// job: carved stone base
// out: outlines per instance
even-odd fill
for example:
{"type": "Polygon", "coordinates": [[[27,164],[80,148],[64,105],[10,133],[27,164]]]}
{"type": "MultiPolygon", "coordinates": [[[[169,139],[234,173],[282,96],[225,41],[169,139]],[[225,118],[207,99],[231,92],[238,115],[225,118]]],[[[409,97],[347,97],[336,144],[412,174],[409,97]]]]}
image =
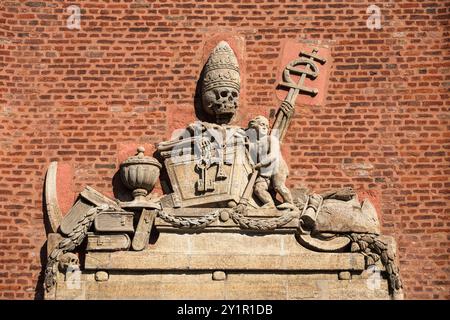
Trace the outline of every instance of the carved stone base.
{"type": "Polygon", "coordinates": [[[383,281],[378,289],[372,290],[367,289],[367,279],[360,275],[352,275],[351,280],[339,280],[338,273],[321,273],[317,272],[293,273],[261,273],[225,272],[226,278],[222,280],[214,280],[212,272],[188,272],[153,273],[109,274],[109,279],[102,281],[95,280],[96,276],[94,272],[84,273],[79,288],[69,288],[63,283],[58,283],[56,299],[181,299],[274,299],[278,300],[293,299],[389,299],[387,292],[387,284],[383,281]]]}
{"type": "Polygon", "coordinates": [[[161,233],[155,244],[151,244],[142,251],[88,252],[83,258],[82,273],[57,274],[55,288],[47,294],[46,299],[391,299],[383,267],[378,263],[375,274],[365,268],[364,258],[361,254],[348,252],[334,253],[313,252],[299,245],[293,234],[270,234],[262,235],[235,233],[206,232],[195,234],[161,233]]]}

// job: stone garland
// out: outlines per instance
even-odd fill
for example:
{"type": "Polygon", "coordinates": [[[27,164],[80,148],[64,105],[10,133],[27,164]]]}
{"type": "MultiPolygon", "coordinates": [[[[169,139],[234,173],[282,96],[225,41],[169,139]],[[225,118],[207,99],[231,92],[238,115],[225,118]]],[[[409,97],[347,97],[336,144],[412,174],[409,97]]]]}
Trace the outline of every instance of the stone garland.
{"type": "Polygon", "coordinates": [[[403,287],[399,272],[399,269],[395,261],[395,255],[393,251],[389,249],[388,244],[380,240],[378,235],[374,234],[364,234],[353,233],[345,235],[351,240],[351,252],[357,252],[363,254],[365,257],[366,267],[373,265],[380,259],[388,275],[388,281],[390,290],[395,294],[400,293],[403,287]]]}
{"type": "Polygon", "coordinates": [[[62,239],[52,251],[48,258],[45,271],[45,277],[44,286],[47,292],[51,290],[56,283],[56,277],[58,264],[65,253],[72,251],[79,245],[80,245],[86,236],[88,230],[92,224],[96,216],[101,212],[110,208],[106,205],[103,205],[89,209],[86,213],[77,223],[74,229],[66,238],[62,239]]]}
{"type": "Polygon", "coordinates": [[[159,210],[157,215],[158,217],[176,227],[180,228],[197,229],[204,228],[217,220],[221,212],[225,212],[230,213],[232,219],[240,228],[244,229],[259,230],[263,231],[276,229],[288,223],[299,214],[288,211],[279,217],[266,219],[261,219],[249,218],[244,215],[248,208],[244,205],[239,205],[232,209],[226,209],[216,210],[206,215],[199,218],[193,218],[177,217],[164,212],[163,210],[159,210]]]}
{"type": "Polygon", "coordinates": [[[273,230],[287,224],[291,221],[296,217],[298,217],[298,213],[286,210],[286,212],[279,217],[273,218],[263,219],[259,219],[249,218],[244,215],[247,210],[247,206],[239,205],[231,212],[231,217],[235,223],[244,229],[259,230],[263,231],[268,230],[273,230]]]}
{"type": "Polygon", "coordinates": [[[199,229],[204,228],[210,224],[217,220],[220,214],[221,210],[216,210],[206,215],[199,218],[192,218],[178,217],[171,215],[167,213],[162,210],[158,210],[157,216],[166,222],[174,226],[179,228],[192,229],[199,229]]]}

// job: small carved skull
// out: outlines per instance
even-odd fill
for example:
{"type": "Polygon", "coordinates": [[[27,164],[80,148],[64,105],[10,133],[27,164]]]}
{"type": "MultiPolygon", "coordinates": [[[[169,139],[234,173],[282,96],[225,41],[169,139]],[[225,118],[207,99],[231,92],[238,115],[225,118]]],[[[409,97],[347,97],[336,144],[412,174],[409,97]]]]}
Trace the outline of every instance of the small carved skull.
{"type": "Polygon", "coordinates": [[[61,257],[59,263],[59,267],[62,272],[65,272],[69,266],[78,266],[79,264],[79,259],[77,255],[73,253],[69,252],[65,252],[61,257]]]}
{"type": "Polygon", "coordinates": [[[202,98],[203,106],[204,111],[208,114],[218,117],[226,117],[230,120],[234,115],[238,107],[239,101],[239,92],[237,89],[228,87],[217,87],[209,90],[204,93],[202,98]]]}

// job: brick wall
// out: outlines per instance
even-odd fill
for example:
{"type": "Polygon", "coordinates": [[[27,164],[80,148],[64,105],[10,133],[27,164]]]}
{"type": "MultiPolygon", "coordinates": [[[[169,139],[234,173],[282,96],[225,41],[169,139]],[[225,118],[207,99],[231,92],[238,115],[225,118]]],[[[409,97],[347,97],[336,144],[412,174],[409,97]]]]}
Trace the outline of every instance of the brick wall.
{"type": "Polygon", "coordinates": [[[87,184],[106,194],[112,194],[111,180],[118,168],[118,155],[123,145],[131,144],[153,144],[169,137],[172,130],[194,120],[192,109],[195,87],[204,60],[203,47],[213,37],[222,34],[241,37],[245,48],[245,93],[238,120],[243,126],[249,114],[261,113],[270,116],[279,104],[275,92],[279,54],[283,40],[310,41],[330,46],[333,59],[325,106],[299,108],[286,139],[285,147],[291,170],[290,187],[306,186],[315,190],[351,185],[358,189],[380,194],[383,232],[396,238],[399,247],[400,265],[407,298],[449,299],[449,167],[448,98],[449,76],[448,28],[449,8],[445,1],[394,0],[373,2],[365,0],[280,1],[260,0],[251,1],[235,0],[193,1],[154,0],[14,1],[2,0],[0,6],[0,298],[41,298],[41,268],[45,239],[42,209],[43,176],[50,161],[71,164],[74,172],[74,189],[78,192],[87,184]],[[368,30],[366,8],[372,4],[379,5],[382,15],[382,30],[368,30]],[[66,8],[73,4],[81,6],[81,29],[68,29],[66,8]]]}

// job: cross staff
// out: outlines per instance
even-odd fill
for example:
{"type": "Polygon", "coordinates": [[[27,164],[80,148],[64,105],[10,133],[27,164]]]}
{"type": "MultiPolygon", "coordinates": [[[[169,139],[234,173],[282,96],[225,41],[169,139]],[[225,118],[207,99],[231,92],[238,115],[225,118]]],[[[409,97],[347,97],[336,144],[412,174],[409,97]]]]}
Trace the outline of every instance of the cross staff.
{"type": "MultiPolygon", "coordinates": [[[[289,91],[285,99],[278,110],[275,121],[272,127],[272,135],[278,138],[280,142],[283,139],[289,125],[292,117],[296,100],[299,93],[304,93],[313,96],[317,95],[319,89],[306,87],[303,83],[307,77],[313,80],[317,78],[319,70],[314,61],[324,64],[326,60],[316,55],[318,53],[318,49],[313,49],[312,53],[300,52],[300,58],[291,61],[285,68],[283,74],[283,80],[279,85],[285,88],[289,88],[289,91]],[[291,74],[301,75],[297,84],[291,78],[291,74]],[[297,65],[304,65],[305,69],[296,69],[297,65]]],[[[253,189],[259,170],[254,170],[239,202],[240,205],[247,205],[250,198],[253,192],[253,189]]]]}
{"type": "Polygon", "coordinates": [[[285,99],[277,112],[276,119],[272,128],[273,135],[278,138],[280,142],[282,141],[292,118],[296,99],[299,93],[304,93],[311,96],[317,95],[318,89],[314,88],[310,88],[304,85],[304,82],[307,77],[313,80],[316,79],[319,74],[319,70],[315,63],[315,60],[321,64],[325,64],[326,60],[317,55],[318,49],[314,48],[311,53],[300,51],[300,58],[291,61],[285,68],[283,74],[283,80],[279,85],[285,88],[289,88],[289,91],[285,99]],[[300,75],[298,83],[294,82],[291,77],[291,74],[300,75]],[[305,65],[304,69],[295,68],[300,65],[305,65]]]}

